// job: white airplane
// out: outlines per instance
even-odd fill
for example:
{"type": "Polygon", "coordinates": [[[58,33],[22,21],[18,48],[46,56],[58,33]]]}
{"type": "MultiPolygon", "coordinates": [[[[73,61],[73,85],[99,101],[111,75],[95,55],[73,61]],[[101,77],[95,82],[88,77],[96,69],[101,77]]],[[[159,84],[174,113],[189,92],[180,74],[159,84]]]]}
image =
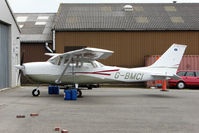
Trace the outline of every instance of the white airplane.
{"type": "MultiPolygon", "coordinates": [[[[85,48],[61,54],[53,53],[46,53],[46,55],[52,56],[48,61],[44,62],[20,63],[22,64],[16,66],[20,71],[22,71],[25,76],[38,83],[46,83],[54,85],[75,85],[78,89],[78,95],[81,96],[82,94],[81,89],[78,87],[85,86],[92,87],[92,85],[103,83],[129,82],[140,82],[154,80],[163,80],[172,78],[175,79],[179,79],[181,78],[175,74],[178,68],[185,50],[186,49],[186,45],[173,44],[155,63],[150,66],[145,67],[133,68],[126,68],[111,66],[106,66],[95,60],[101,59],[105,59],[112,55],[113,51],[106,50],[102,49],[92,48],[85,48]]],[[[41,93],[38,88],[32,91],[33,96],[37,96],[41,93]]]]}

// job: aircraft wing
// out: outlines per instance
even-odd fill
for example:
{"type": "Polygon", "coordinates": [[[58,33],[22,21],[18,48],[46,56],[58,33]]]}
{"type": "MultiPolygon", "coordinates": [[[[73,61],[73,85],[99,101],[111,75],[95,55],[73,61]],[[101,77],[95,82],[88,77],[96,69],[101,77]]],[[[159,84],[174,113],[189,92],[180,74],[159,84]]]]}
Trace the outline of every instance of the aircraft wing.
{"type": "Polygon", "coordinates": [[[66,61],[67,61],[66,65],[63,71],[57,79],[56,81],[55,79],[55,83],[59,84],[60,82],[61,84],[61,79],[69,66],[70,63],[73,62],[84,62],[96,60],[101,59],[105,59],[109,57],[111,54],[112,56],[113,51],[106,50],[102,49],[92,48],[85,48],[81,49],[68,52],[62,54],[48,53],[44,55],[54,56],[52,57],[47,61],[52,62],[57,62],[56,64],[62,60],[62,63],[66,61]]]}
{"type": "Polygon", "coordinates": [[[101,49],[95,48],[88,48],[90,47],[81,49],[68,52],[62,54],[52,53],[47,53],[44,55],[53,56],[54,58],[58,58],[62,57],[66,59],[70,59],[68,58],[72,57],[74,61],[87,61],[94,60],[105,59],[112,55],[115,52],[108,50],[101,49]]]}

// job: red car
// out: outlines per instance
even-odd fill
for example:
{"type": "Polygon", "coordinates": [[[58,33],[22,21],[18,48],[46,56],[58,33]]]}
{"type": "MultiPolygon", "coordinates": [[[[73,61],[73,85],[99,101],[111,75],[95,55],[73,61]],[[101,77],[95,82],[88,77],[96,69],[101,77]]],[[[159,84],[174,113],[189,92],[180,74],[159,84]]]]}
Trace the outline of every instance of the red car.
{"type": "Polygon", "coordinates": [[[199,86],[199,71],[189,70],[180,70],[182,71],[178,71],[177,74],[177,75],[181,77],[182,79],[177,80],[171,79],[168,81],[169,86],[172,87],[176,87],[180,89],[182,89],[186,87],[188,87],[199,86]]]}

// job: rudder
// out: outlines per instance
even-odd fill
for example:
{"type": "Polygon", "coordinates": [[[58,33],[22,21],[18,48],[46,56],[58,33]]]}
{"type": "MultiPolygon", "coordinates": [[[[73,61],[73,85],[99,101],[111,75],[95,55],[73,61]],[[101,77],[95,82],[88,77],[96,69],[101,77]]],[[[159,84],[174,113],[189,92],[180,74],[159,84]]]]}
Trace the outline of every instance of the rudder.
{"type": "Polygon", "coordinates": [[[161,67],[174,68],[178,68],[184,53],[187,46],[188,45],[174,44],[158,59],[158,60],[150,66],[153,67],[161,67]]]}

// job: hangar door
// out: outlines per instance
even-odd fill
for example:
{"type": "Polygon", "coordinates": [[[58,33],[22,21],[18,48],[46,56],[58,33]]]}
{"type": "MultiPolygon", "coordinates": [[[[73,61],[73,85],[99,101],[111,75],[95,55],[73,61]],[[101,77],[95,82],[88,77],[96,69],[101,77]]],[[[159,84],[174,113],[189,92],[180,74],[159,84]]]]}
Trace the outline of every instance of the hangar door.
{"type": "Polygon", "coordinates": [[[9,77],[8,60],[8,35],[9,27],[7,25],[0,23],[0,89],[3,88],[5,88],[9,86],[9,79],[8,75],[9,77]]]}

